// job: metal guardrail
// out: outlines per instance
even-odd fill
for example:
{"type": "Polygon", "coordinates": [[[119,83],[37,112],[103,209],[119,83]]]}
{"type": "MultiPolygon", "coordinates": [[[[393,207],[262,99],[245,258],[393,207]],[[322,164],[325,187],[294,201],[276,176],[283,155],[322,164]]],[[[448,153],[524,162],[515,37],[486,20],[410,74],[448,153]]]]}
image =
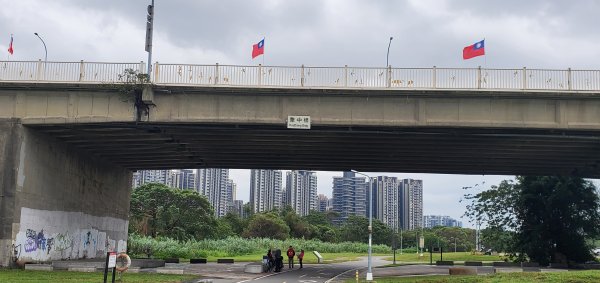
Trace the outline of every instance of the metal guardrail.
{"type": "MultiPolygon", "coordinates": [[[[519,69],[455,68],[403,68],[329,67],[314,67],[260,66],[169,64],[160,64],[156,62],[153,67],[152,82],[161,85],[233,86],[246,87],[349,88],[424,89],[475,89],[532,90],[588,91],[600,91],[600,70],[583,70],[519,69]]],[[[0,61],[0,81],[103,83],[118,83],[127,68],[139,72],[145,72],[145,62],[132,63],[66,62],[21,61],[0,61]]]]}

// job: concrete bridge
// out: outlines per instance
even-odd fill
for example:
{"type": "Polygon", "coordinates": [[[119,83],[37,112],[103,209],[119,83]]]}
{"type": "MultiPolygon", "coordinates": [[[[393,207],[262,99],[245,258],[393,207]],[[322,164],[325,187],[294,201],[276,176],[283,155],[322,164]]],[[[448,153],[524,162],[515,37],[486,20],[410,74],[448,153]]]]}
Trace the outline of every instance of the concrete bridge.
{"type": "MultiPolygon", "coordinates": [[[[125,68],[144,70],[143,64],[0,62],[0,194],[0,264],[7,265],[13,261],[45,261],[50,259],[96,257],[108,250],[124,250],[126,245],[131,174],[132,170],[166,168],[253,168],[378,171],[465,174],[574,174],[587,177],[599,178],[600,126],[600,71],[555,71],[519,69],[516,75],[501,79],[487,75],[484,69],[426,69],[430,76],[409,76],[411,69],[362,69],[346,67],[331,70],[308,68],[223,66],[155,65],[153,86],[146,86],[142,99],[149,111],[140,117],[130,97],[126,97],[119,76],[125,68]],[[290,117],[310,118],[310,129],[291,129],[290,117]],[[315,72],[333,74],[320,81],[313,78],[315,72]],[[507,87],[487,87],[490,81],[507,87]],[[365,73],[361,86],[355,76],[365,73]],[[66,72],[75,65],[78,71],[66,72]]],[[[511,74],[514,70],[494,70],[499,74],[511,74]]],[[[423,68],[414,72],[422,75],[423,68]]]]}

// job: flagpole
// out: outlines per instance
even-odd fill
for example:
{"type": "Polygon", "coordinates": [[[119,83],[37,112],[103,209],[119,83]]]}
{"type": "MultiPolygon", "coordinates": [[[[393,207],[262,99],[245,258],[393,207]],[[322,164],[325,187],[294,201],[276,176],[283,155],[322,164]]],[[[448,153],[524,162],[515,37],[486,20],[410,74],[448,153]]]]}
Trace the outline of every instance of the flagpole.
{"type": "MultiPolygon", "coordinates": [[[[262,59],[262,64],[264,67],[265,63],[265,54],[263,50],[262,59]]],[[[264,45],[265,40],[265,36],[263,36],[263,49],[265,48],[264,45]]]]}

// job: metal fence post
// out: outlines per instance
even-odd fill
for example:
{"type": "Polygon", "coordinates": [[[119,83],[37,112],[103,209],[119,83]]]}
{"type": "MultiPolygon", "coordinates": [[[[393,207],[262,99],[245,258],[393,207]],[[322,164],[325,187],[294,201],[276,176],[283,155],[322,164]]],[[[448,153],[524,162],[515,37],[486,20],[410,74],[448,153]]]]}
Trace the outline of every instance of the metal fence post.
{"type": "Polygon", "coordinates": [[[261,86],[262,84],[262,66],[260,63],[258,66],[258,86],[261,86]]]}
{"type": "Polygon", "coordinates": [[[481,87],[481,66],[478,66],[477,73],[477,89],[480,89],[481,87]]]}
{"type": "Polygon", "coordinates": [[[37,72],[36,79],[37,81],[41,80],[42,72],[42,62],[40,58],[38,61],[37,68],[37,72]]]}
{"type": "Polygon", "coordinates": [[[305,75],[304,69],[304,65],[302,63],[301,68],[301,87],[305,86],[304,85],[305,75]]]}
{"type": "Polygon", "coordinates": [[[432,73],[432,88],[437,88],[437,83],[436,70],[436,66],[433,66],[432,73]]]}
{"type": "Polygon", "coordinates": [[[390,88],[391,86],[391,65],[388,65],[387,68],[387,87],[390,88]]]}
{"type": "Polygon", "coordinates": [[[568,90],[572,90],[572,72],[571,68],[568,68],[568,90]]]}
{"type": "Polygon", "coordinates": [[[214,83],[215,85],[218,84],[219,74],[219,65],[220,64],[216,63],[215,72],[215,78],[214,83]]]}
{"type": "Polygon", "coordinates": [[[526,67],[523,67],[523,84],[522,89],[525,90],[527,89],[527,82],[526,67]]]}
{"type": "Polygon", "coordinates": [[[345,65],[344,70],[344,87],[347,87],[348,85],[348,67],[349,66],[345,65]]]}
{"type": "Polygon", "coordinates": [[[82,59],[80,62],[80,68],[79,81],[81,82],[83,80],[84,76],[84,71],[85,69],[84,62],[82,59]]]}
{"type": "Polygon", "coordinates": [[[152,82],[157,83],[159,80],[159,62],[157,62],[159,61],[155,62],[154,69],[154,75],[153,73],[154,79],[152,81],[152,82]]]}

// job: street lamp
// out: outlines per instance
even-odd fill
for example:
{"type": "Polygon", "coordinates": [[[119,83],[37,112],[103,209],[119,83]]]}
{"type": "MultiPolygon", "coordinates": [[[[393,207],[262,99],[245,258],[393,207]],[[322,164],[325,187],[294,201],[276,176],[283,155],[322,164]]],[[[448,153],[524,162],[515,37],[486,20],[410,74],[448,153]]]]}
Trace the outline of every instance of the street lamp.
{"type": "Polygon", "coordinates": [[[44,41],[39,35],[36,31],[34,34],[40,39],[43,44],[45,51],[45,58],[44,62],[47,62],[47,50],[46,45],[44,41]]]}
{"type": "MultiPolygon", "coordinates": [[[[370,202],[369,209],[369,222],[368,231],[369,235],[368,246],[368,268],[366,278],[367,281],[372,281],[373,279],[372,268],[372,219],[373,203],[373,199],[372,188],[368,188],[369,190],[369,198],[370,202]]],[[[359,172],[355,170],[351,170],[351,172],[364,176],[368,178],[369,182],[371,181],[371,177],[363,173],[359,172]]]]}
{"type": "Polygon", "coordinates": [[[393,39],[393,37],[390,37],[389,40],[388,48],[387,50],[386,63],[386,67],[390,66],[389,65],[389,52],[391,44],[391,42],[393,39]]]}
{"type": "Polygon", "coordinates": [[[451,237],[450,240],[454,240],[454,251],[456,254],[457,248],[456,237],[451,237]]]}

